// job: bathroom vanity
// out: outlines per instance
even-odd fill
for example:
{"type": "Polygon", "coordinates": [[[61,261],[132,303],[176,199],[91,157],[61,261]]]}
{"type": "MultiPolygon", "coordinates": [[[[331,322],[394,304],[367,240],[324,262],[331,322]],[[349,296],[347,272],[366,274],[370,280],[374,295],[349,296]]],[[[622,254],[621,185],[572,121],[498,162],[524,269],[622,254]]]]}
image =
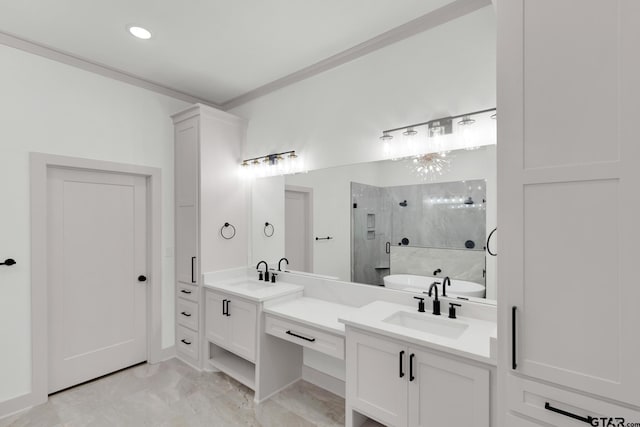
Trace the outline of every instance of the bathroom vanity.
{"type": "MultiPolygon", "coordinates": [[[[205,369],[222,371],[255,391],[254,400],[260,402],[302,378],[346,397],[346,426],[359,426],[369,419],[391,426],[448,426],[469,425],[490,427],[495,400],[495,307],[460,300],[455,319],[449,318],[447,309],[439,316],[433,314],[433,308],[429,300],[421,313],[411,293],[304,275],[280,272],[276,283],[258,280],[256,269],[251,267],[204,274],[205,323],[203,357],[205,369]],[[333,379],[343,390],[336,390],[305,376],[304,351],[322,355],[343,366],[345,378],[333,379]]],[[[442,303],[457,301],[443,299],[442,303]]]]}

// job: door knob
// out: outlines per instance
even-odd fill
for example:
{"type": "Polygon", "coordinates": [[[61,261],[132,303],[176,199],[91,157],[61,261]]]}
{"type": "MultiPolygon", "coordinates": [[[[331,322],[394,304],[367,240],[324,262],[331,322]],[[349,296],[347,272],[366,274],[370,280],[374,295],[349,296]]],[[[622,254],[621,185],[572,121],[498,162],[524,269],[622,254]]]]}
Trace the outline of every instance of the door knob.
{"type": "Polygon", "coordinates": [[[147,278],[145,277],[147,276],[142,275],[138,276],[138,281],[141,282],[146,282],[147,278]]]}

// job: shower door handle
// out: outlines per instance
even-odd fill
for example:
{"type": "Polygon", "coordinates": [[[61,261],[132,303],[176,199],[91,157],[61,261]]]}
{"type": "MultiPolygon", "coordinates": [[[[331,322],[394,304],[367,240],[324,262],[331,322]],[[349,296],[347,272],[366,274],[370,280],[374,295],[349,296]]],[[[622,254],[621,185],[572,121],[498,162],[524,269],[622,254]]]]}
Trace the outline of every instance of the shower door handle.
{"type": "Polygon", "coordinates": [[[386,242],[385,245],[385,252],[386,254],[390,254],[390,249],[391,245],[390,242],[386,242]]]}

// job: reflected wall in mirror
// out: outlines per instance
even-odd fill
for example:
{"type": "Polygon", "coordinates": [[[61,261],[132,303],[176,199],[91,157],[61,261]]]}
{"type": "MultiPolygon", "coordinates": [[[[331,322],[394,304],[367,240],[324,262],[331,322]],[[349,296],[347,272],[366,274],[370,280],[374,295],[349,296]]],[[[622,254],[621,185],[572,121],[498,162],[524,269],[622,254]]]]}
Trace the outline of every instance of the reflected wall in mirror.
{"type": "Polygon", "coordinates": [[[274,265],[284,255],[291,261],[291,270],[299,269],[345,281],[384,285],[384,276],[394,282],[385,286],[410,290],[423,287],[413,276],[423,276],[440,280],[446,276],[456,279],[459,286],[481,286],[481,292],[472,295],[486,295],[486,299],[496,299],[496,258],[487,255],[484,249],[487,235],[496,225],[496,167],[495,146],[491,145],[472,150],[458,150],[448,153],[448,165],[437,174],[423,175],[407,160],[388,160],[322,169],[303,174],[257,179],[253,184],[252,217],[252,259],[255,263],[263,259],[274,265]],[[352,227],[354,211],[362,212],[360,233],[371,230],[375,233],[361,235],[360,239],[378,241],[369,261],[362,261],[370,255],[365,247],[362,253],[354,241],[359,229],[352,227]],[[364,215],[364,188],[380,194],[386,205],[373,217],[364,215]],[[355,273],[366,263],[377,272],[369,277],[355,273]],[[274,236],[266,237],[262,231],[265,222],[269,222],[275,226],[274,236]],[[392,222],[384,231],[380,228],[386,221],[392,222]],[[295,193],[305,194],[303,202],[295,193]],[[402,245],[403,237],[409,241],[402,245]],[[414,275],[408,278],[402,274],[414,275]]]}

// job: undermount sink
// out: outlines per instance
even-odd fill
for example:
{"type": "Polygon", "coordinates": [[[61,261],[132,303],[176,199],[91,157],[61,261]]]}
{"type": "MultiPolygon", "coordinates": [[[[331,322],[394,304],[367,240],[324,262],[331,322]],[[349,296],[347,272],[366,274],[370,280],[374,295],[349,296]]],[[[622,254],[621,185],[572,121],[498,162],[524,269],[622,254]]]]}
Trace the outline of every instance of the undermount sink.
{"type": "Polygon", "coordinates": [[[447,338],[455,339],[461,336],[468,327],[468,325],[459,321],[454,321],[451,319],[433,316],[429,313],[411,313],[403,311],[399,311],[383,320],[383,322],[408,328],[447,338]]]}

